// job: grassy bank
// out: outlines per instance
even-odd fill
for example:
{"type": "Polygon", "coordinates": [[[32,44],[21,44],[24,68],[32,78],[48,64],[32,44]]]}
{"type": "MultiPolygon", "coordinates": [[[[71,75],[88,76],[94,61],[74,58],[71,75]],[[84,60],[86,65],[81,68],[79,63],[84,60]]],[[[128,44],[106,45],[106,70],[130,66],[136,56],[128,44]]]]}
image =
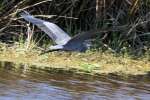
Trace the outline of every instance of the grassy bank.
{"type": "Polygon", "coordinates": [[[150,72],[150,56],[149,54],[145,54],[145,56],[138,58],[134,59],[127,55],[117,55],[109,52],[91,51],[87,51],[86,53],[66,52],[51,52],[46,54],[40,55],[41,51],[36,49],[29,50],[25,50],[23,46],[18,45],[10,46],[11,47],[4,45],[6,44],[1,44],[0,47],[0,61],[7,61],[17,63],[21,63],[31,65],[35,65],[36,68],[44,69],[49,68],[49,69],[53,68],[57,68],[65,70],[70,70],[74,69],[78,72],[88,72],[91,74],[108,74],[112,73],[122,75],[134,75],[145,74],[149,72],[150,72]]]}

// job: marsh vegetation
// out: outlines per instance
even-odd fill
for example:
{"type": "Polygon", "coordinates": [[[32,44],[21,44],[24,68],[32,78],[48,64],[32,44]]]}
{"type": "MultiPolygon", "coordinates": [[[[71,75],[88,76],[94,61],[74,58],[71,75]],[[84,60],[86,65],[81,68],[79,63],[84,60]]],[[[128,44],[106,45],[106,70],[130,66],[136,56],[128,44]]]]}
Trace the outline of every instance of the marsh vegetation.
{"type": "Polygon", "coordinates": [[[5,0],[1,0],[0,3],[0,51],[0,61],[10,61],[18,63],[25,63],[38,66],[55,67],[60,67],[66,69],[75,69],[93,73],[102,73],[135,74],[144,74],[150,71],[150,27],[149,29],[150,21],[150,1],[148,0],[89,0],[50,0],[10,0],[12,1],[5,0]],[[95,30],[99,29],[106,30],[103,32],[97,32],[97,36],[92,39],[92,48],[85,53],[69,52],[52,52],[47,54],[41,55],[42,49],[45,49],[53,43],[49,39],[49,37],[42,32],[35,26],[31,24],[24,21],[17,13],[21,10],[27,10],[35,16],[42,19],[55,23],[65,30],[66,32],[70,33],[69,35],[73,36],[79,33],[84,32],[91,30],[95,30]],[[31,37],[27,36],[30,31],[33,35],[31,37]]]}

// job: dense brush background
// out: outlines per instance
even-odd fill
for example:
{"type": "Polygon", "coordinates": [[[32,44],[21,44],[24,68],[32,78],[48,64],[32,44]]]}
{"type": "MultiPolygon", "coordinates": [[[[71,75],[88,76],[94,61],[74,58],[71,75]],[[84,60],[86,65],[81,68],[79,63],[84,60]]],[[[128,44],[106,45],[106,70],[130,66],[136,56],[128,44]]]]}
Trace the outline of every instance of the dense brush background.
{"type": "MultiPolygon", "coordinates": [[[[102,28],[102,29],[107,28],[115,28],[120,27],[123,29],[120,31],[109,31],[105,33],[101,33],[94,41],[94,48],[98,49],[103,48],[104,50],[109,49],[115,52],[131,52],[137,54],[141,54],[150,49],[150,0],[0,0],[0,41],[18,41],[19,37],[25,34],[27,30],[27,24],[18,14],[18,10],[25,10],[38,17],[39,18],[47,20],[55,23],[72,35],[74,35],[82,31],[85,31],[102,28]]],[[[39,29],[38,30],[35,26],[34,33],[38,33],[42,34],[39,29]]],[[[43,41],[48,41],[48,37],[45,36],[43,41]]]]}

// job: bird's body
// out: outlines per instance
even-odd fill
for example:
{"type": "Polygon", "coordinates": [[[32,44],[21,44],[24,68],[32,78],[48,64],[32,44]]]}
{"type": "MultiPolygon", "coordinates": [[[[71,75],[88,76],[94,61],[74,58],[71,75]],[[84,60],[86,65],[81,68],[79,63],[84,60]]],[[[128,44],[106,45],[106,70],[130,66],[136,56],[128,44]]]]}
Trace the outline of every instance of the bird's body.
{"type": "Polygon", "coordinates": [[[47,34],[56,44],[57,45],[51,46],[50,45],[49,50],[56,51],[54,50],[59,50],[72,51],[85,52],[89,47],[89,43],[85,41],[91,36],[86,36],[89,34],[82,34],[82,35],[80,34],[72,38],[58,26],[56,24],[42,20],[34,17],[27,12],[25,11],[21,12],[20,14],[26,21],[30,22],[35,25],[47,34]]]}

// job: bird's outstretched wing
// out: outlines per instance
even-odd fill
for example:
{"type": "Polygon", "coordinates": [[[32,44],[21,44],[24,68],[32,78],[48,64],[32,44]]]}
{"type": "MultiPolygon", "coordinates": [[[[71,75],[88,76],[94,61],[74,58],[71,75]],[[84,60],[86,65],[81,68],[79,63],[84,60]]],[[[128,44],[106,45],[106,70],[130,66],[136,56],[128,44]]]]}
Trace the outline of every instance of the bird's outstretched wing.
{"type": "Polygon", "coordinates": [[[36,18],[28,13],[27,11],[23,11],[19,13],[21,14],[20,15],[27,21],[30,22],[35,25],[43,31],[57,44],[61,44],[63,45],[67,43],[71,38],[67,33],[63,31],[60,27],[53,23],[49,22],[36,18]]]}
{"type": "Polygon", "coordinates": [[[80,43],[85,41],[86,40],[90,39],[98,35],[101,35],[101,33],[104,33],[112,31],[116,32],[119,31],[123,31],[128,30],[129,26],[127,25],[128,26],[124,25],[126,26],[119,26],[108,28],[100,29],[96,29],[84,32],[83,32],[80,34],[78,34],[73,37],[72,36],[72,40],[71,38],[69,42],[68,40],[68,43],[73,42],[80,42],[80,43]]]}
{"type": "Polygon", "coordinates": [[[74,43],[78,44],[76,43],[81,43],[85,42],[85,41],[90,39],[96,36],[97,33],[99,33],[99,31],[95,31],[91,30],[92,31],[82,32],[80,35],[80,33],[76,35],[73,37],[72,36],[72,40],[71,38],[67,43],[67,45],[73,45],[74,43]]]}

